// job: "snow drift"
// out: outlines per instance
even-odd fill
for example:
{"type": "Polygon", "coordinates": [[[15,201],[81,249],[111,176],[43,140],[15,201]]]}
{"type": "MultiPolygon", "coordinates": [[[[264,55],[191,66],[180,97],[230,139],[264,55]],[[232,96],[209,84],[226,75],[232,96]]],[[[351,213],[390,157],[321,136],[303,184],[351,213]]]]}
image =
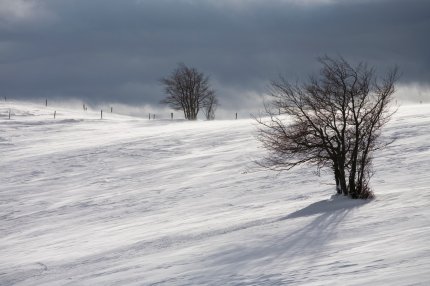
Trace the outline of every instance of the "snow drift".
{"type": "Polygon", "coordinates": [[[430,191],[430,105],[403,106],[386,129],[386,136],[398,139],[391,146],[379,154],[375,161],[376,176],[371,181],[377,198],[370,202],[330,197],[335,192],[330,173],[315,178],[312,169],[303,168],[278,175],[253,169],[252,161],[264,153],[255,139],[255,123],[251,120],[196,122],[158,120],[154,121],[105,113],[102,121],[96,111],[67,110],[20,102],[1,102],[0,107],[0,183],[0,285],[304,285],[428,285],[430,281],[430,191]],[[52,118],[56,109],[57,119],[52,118]]]}

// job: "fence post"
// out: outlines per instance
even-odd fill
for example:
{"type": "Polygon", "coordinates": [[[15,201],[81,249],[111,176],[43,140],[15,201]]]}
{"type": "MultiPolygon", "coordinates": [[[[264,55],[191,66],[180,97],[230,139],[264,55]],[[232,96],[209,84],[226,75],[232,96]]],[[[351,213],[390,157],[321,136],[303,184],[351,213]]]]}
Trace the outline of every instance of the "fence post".
{"type": "Polygon", "coordinates": [[[111,114],[113,111],[113,107],[111,107],[111,114]]]}
{"type": "Polygon", "coordinates": [[[54,111],[54,120],[56,117],[56,111],[54,111]]]}
{"type": "Polygon", "coordinates": [[[148,117],[150,121],[151,119],[151,114],[149,112],[149,117],[148,117]]]}
{"type": "Polygon", "coordinates": [[[103,117],[103,110],[102,109],[100,115],[101,115],[100,119],[104,118],[103,117]]]}
{"type": "Polygon", "coordinates": [[[153,120],[155,120],[155,114],[153,114],[153,120]]]}
{"type": "Polygon", "coordinates": [[[171,113],[171,120],[173,120],[173,113],[171,113]]]}
{"type": "Polygon", "coordinates": [[[48,103],[47,99],[46,98],[45,103],[46,108],[48,103]]]}
{"type": "Polygon", "coordinates": [[[237,113],[236,111],[235,118],[237,121],[237,113]]]}

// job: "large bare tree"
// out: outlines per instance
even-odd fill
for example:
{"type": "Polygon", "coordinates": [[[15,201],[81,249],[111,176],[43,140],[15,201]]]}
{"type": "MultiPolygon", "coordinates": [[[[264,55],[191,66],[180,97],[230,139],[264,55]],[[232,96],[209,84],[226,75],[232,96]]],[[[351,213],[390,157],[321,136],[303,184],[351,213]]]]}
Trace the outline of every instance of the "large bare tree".
{"type": "Polygon", "coordinates": [[[160,79],[167,97],[160,102],[167,105],[176,110],[182,110],[186,119],[191,120],[195,120],[201,108],[208,104],[208,101],[215,99],[215,94],[213,89],[211,89],[209,82],[209,77],[198,71],[194,68],[189,67],[184,64],[180,64],[171,74],[170,76],[160,79]]]}
{"type": "Polygon", "coordinates": [[[260,125],[258,138],[269,152],[267,156],[259,162],[262,166],[276,170],[288,170],[298,165],[307,164],[316,166],[319,172],[322,168],[332,168],[338,193],[350,196],[352,198],[369,198],[374,196],[368,184],[372,174],[372,161],[374,152],[388,144],[380,140],[381,131],[394,112],[390,105],[395,89],[395,83],[398,77],[397,68],[392,69],[382,77],[377,76],[374,69],[369,67],[364,62],[352,67],[344,58],[336,58],[324,57],[319,59],[322,66],[319,75],[311,77],[306,83],[291,83],[282,77],[271,84],[270,94],[272,101],[266,108],[267,117],[257,119],[260,125]]]}

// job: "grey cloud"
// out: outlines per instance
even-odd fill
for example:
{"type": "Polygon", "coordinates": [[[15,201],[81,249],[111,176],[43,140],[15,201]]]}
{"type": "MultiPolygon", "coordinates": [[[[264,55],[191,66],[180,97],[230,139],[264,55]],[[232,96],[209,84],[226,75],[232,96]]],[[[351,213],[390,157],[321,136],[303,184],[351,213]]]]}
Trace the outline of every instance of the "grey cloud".
{"type": "Polygon", "coordinates": [[[115,101],[132,104],[157,104],[162,97],[162,90],[158,83],[159,78],[166,75],[180,62],[197,67],[211,76],[225,108],[237,108],[241,103],[241,99],[252,100],[251,94],[262,93],[268,81],[281,73],[293,77],[300,77],[314,71],[318,67],[315,58],[324,54],[335,55],[339,54],[352,61],[365,60],[380,70],[397,64],[403,72],[402,83],[430,85],[430,40],[427,35],[430,28],[430,2],[424,0],[336,1],[329,3],[309,3],[305,6],[287,1],[239,1],[229,2],[180,0],[176,1],[98,0],[43,0],[38,7],[31,7],[39,14],[30,21],[0,17],[0,86],[3,94],[19,98],[32,98],[48,96],[62,98],[78,98],[91,102],[115,101]]]}

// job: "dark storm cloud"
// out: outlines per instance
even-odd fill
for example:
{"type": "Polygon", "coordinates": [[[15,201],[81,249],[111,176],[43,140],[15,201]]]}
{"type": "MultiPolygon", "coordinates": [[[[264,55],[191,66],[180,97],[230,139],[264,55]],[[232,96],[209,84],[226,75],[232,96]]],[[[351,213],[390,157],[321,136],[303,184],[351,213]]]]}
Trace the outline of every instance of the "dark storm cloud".
{"type": "Polygon", "coordinates": [[[302,4],[298,1],[196,1],[80,0],[10,1],[0,0],[0,62],[0,93],[11,97],[28,98],[44,97],[79,98],[92,102],[114,101],[133,104],[144,103],[157,104],[162,96],[158,80],[169,73],[179,61],[194,66],[210,75],[225,107],[235,107],[248,100],[247,105],[252,106],[255,94],[263,92],[267,82],[282,73],[295,78],[308,74],[317,68],[316,57],[323,55],[341,55],[352,61],[364,60],[381,69],[398,64],[403,74],[402,83],[430,85],[430,40],[428,36],[430,29],[430,1],[423,0],[337,1],[326,2],[312,1],[302,4]]]}

